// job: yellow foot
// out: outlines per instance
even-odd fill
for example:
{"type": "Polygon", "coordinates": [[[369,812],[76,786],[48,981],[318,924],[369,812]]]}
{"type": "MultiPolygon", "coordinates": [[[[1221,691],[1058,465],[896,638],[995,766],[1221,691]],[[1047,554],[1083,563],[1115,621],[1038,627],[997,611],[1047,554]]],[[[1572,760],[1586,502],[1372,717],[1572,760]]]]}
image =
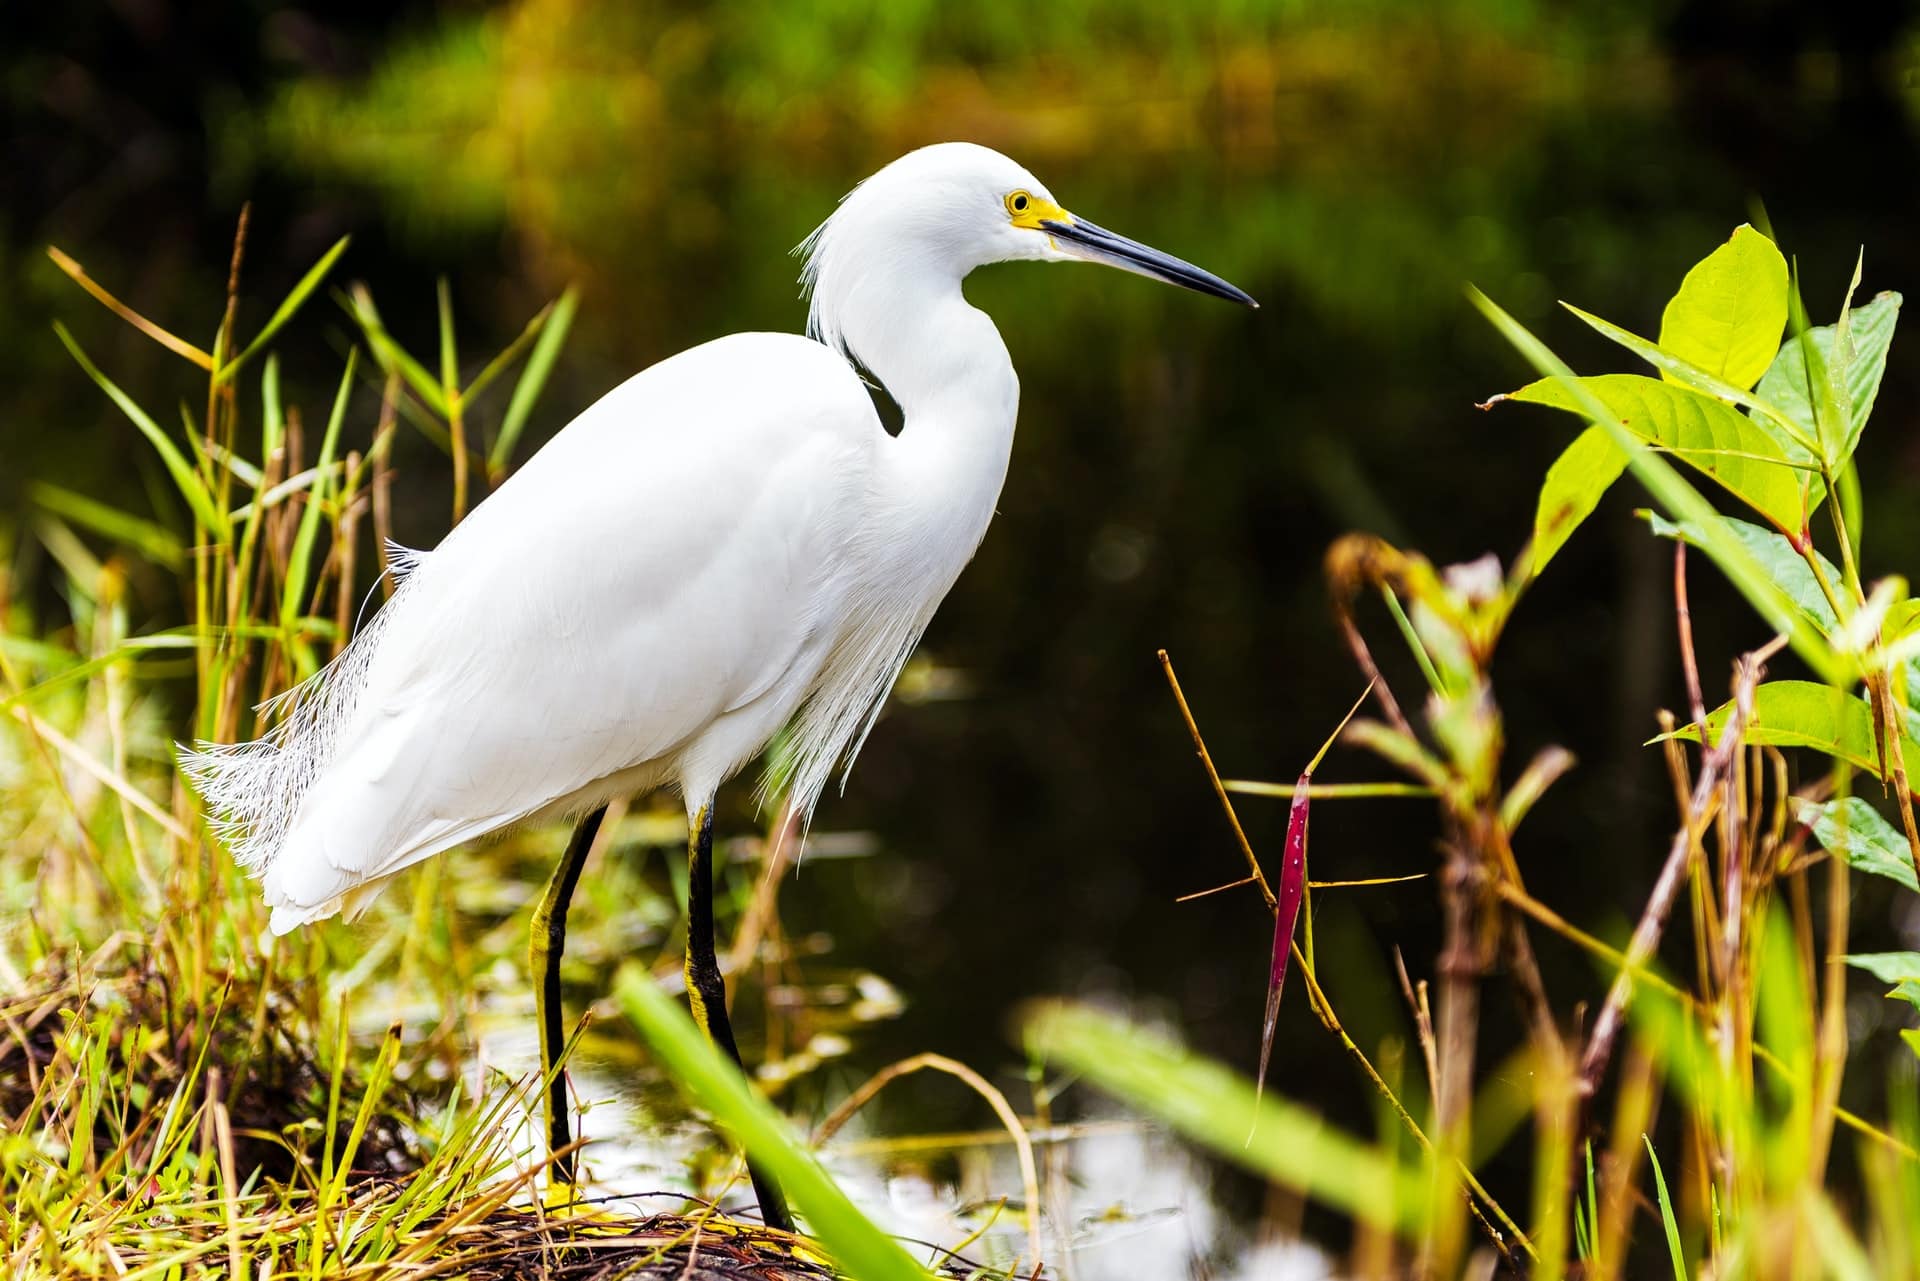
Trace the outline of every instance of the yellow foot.
{"type": "Polygon", "coordinates": [[[549,1177],[544,1186],[541,1198],[542,1205],[550,1213],[561,1213],[574,1214],[585,1208],[577,1184],[549,1177]]]}

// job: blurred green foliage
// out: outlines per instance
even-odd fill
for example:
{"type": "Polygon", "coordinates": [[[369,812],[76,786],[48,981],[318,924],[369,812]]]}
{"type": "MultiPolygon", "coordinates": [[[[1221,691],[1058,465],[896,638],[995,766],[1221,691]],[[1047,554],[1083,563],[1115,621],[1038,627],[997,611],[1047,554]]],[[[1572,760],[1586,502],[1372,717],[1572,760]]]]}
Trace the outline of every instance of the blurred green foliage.
{"type": "MultiPolygon", "coordinates": [[[[660,298],[675,257],[740,253],[772,232],[775,247],[794,244],[856,176],[913,146],[955,135],[1000,147],[1056,180],[1070,205],[1151,224],[1154,235],[1206,246],[1210,261],[1231,276],[1287,277],[1354,320],[1397,324],[1432,312],[1456,287],[1463,260],[1511,277],[1519,244],[1509,229],[1459,212],[1506,185],[1554,122],[1599,106],[1647,108],[1664,97],[1664,71],[1647,42],[1649,4],[1577,12],[1528,3],[1123,5],[740,4],[713,9],[567,0],[525,0],[396,42],[364,81],[301,80],[287,86],[263,118],[235,117],[226,137],[314,173],[376,185],[415,235],[511,225],[560,276],[576,278],[627,327],[660,339],[684,332],[690,307],[700,328],[725,324],[749,299],[660,298]]],[[[734,270],[730,280],[756,284],[779,274],[734,270]]]]}

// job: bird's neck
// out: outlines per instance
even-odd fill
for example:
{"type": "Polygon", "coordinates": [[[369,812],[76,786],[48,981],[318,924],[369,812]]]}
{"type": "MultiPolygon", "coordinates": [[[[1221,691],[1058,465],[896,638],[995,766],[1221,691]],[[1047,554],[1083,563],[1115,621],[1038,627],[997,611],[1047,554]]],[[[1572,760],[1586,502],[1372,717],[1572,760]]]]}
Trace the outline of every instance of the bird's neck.
{"type": "Polygon", "coordinates": [[[883,452],[889,457],[886,502],[901,538],[920,548],[929,562],[920,568],[941,596],[985,534],[1006,475],[1018,405],[1018,383],[1006,347],[991,320],[965,300],[957,280],[929,277],[903,282],[896,275],[884,310],[844,314],[843,332],[854,355],[902,408],[905,424],[883,452]]]}
{"type": "Polygon", "coordinates": [[[838,321],[848,349],[899,405],[910,424],[916,416],[961,414],[1005,419],[1005,429],[1010,432],[1019,389],[1007,350],[990,318],[966,302],[958,280],[941,272],[891,274],[884,289],[853,291],[838,321]]]}

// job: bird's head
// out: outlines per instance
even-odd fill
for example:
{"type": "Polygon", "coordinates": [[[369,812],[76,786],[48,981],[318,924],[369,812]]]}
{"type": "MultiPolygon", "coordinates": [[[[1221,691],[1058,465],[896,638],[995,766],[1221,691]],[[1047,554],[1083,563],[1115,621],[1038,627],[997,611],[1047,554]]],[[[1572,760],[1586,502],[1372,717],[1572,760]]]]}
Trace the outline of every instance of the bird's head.
{"type": "Polygon", "coordinates": [[[796,250],[806,256],[801,280],[813,296],[809,331],[836,346],[846,347],[835,321],[837,313],[858,293],[925,276],[954,283],[982,264],[1016,260],[1096,262],[1255,308],[1259,304],[1242,290],[1195,265],[1105,229],[1068,211],[1037,178],[1016,162],[985,146],[946,142],[918,149],[887,165],[850,192],[834,213],[796,250]]]}

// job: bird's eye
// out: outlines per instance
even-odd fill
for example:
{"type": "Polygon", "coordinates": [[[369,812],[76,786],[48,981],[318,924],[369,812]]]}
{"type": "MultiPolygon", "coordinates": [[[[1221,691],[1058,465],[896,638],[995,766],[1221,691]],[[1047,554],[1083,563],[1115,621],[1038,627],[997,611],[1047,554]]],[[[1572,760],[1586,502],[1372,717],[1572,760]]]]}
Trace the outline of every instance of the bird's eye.
{"type": "Polygon", "coordinates": [[[1024,190],[1018,190],[1009,194],[1006,198],[1006,206],[1010,213],[1017,215],[1025,214],[1032,205],[1032,198],[1029,193],[1024,190]]]}

